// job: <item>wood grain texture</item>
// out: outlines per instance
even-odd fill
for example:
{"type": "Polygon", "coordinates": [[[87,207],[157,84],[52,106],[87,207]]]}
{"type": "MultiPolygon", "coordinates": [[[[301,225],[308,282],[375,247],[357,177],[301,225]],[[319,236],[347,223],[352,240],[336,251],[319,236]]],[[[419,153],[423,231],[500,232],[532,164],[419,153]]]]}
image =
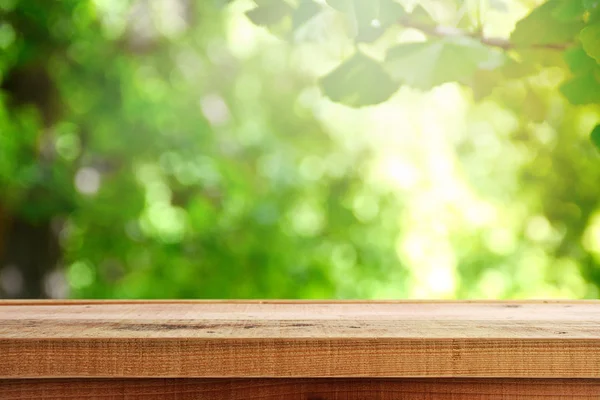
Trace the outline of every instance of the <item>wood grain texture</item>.
{"type": "Polygon", "coordinates": [[[0,302],[0,378],[64,377],[463,377],[600,378],[600,302],[263,302],[172,302],[0,302]]]}
{"type": "Polygon", "coordinates": [[[506,379],[452,380],[435,379],[425,380],[397,379],[331,379],[137,379],[110,379],[10,380],[0,381],[0,397],[4,400],[72,399],[93,400],[243,400],[500,400],[596,400],[600,398],[600,380],[510,380],[506,379]]]}

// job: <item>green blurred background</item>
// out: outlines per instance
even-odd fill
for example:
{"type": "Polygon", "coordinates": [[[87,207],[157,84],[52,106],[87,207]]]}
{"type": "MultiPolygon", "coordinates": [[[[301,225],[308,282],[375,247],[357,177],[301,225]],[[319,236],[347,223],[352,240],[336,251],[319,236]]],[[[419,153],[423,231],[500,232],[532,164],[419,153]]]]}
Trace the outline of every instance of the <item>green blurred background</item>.
{"type": "MultiPolygon", "coordinates": [[[[510,84],[496,98],[474,102],[472,90],[450,82],[427,92],[404,88],[382,105],[354,109],[326,100],[314,82],[344,57],[348,44],[323,39],[329,21],[316,22],[291,44],[252,24],[245,15],[253,2],[206,0],[0,0],[0,298],[597,298],[600,292],[600,158],[587,136],[600,117],[598,107],[568,106],[551,78],[539,80],[531,92],[510,84]]],[[[506,34],[537,2],[509,0],[489,11],[485,24],[497,35],[506,34]]]]}

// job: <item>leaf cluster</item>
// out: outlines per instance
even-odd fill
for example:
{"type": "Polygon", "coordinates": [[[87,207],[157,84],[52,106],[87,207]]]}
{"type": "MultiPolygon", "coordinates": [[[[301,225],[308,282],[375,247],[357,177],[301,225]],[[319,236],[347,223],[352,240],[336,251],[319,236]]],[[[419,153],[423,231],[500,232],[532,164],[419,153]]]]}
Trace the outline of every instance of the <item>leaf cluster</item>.
{"type": "MultiPolygon", "coordinates": [[[[319,83],[324,95],[333,101],[353,107],[369,106],[388,101],[403,85],[425,91],[448,82],[457,82],[472,88],[475,100],[481,100],[508,81],[519,80],[526,83],[547,66],[562,68],[564,79],[560,86],[560,93],[573,105],[600,104],[600,0],[549,0],[541,4],[516,23],[514,30],[508,38],[492,38],[484,36],[480,20],[470,24],[461,21],[455,26],[443,26],[423,6],[429,3],[418,4],[409,10],[398,0],[328,0],[324,3],[311,0],[256,0],[256,6],[246,14],[256,24],[265,26],[283,37],[293,37],[293,32],[321,14],[335,12],[345,21],[347,28],[344,34],[355,43],[355,52],[341,60],[338,66],[320,78],[319,83]],[[392,39],[385,33],[399,29],[416,29],[424,34],[421,40],[406,41],[396,34],[392,39]],[[384,55],[379,57],[372,56],[371,47],[382,43],[385,48],[384,55]]],[[[460,2],[464,8],[469,2],[460,2]]],[[[498,4],[490,3],[497,8],[501,8],[498,4]]],[[[532,91],[530,98],[537,95],[532,91]]]]}

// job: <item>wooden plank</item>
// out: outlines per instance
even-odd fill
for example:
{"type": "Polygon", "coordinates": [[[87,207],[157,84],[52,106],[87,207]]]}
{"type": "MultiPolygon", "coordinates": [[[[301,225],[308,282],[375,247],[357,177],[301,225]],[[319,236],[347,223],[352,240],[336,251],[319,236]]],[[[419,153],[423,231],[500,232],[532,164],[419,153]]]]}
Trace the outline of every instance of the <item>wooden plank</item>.
{"type": "Polygon", "coordinates": [[[0,302],[0,378],[64,377],[408,377],[471,377],[600,378],[600,302],[267,302],[263,301],[209,302],[70,302],[57,304],[53,302],[0,302]]]}
{"type": "Polygon", "coordinates": [[[48,306],[57,305],[120,304],[145,304],[149,303],[172,304],[197,304],[201,303],[220,304],[366,304],[396,304],[400,303],[405,304],[505,304],[568,304],[572,305],[591,304],[598,303],[598,300],[585,299],[581,300],[555,299],[533,299],[513,301],[501,300],[447,300],[433,299],[421,300],[417,299],[401,300],[298,300],[280,299],[258,300],[236,299],[219,300],[175,299],[147,300],[138,300],[134,299],[122,300],[109,299],[105,300],[85,299],[44,299],[40,300],[34,299],[5,299],[0,302],[6,305],[44,305],[48,306]]]}
{"type": "Polygon", "coordinates": [[[597,400],[600,396],[600,380],[510,380],[506,379],[452,380],[437,379],[423,380],[397,379],[332,379],[134,379],[108,379],[12,380],[0,381],[0,398],[7,400],[69,399],[98,400],[122,399],[133,400],[340,400],[539,400],[597,400]]]}

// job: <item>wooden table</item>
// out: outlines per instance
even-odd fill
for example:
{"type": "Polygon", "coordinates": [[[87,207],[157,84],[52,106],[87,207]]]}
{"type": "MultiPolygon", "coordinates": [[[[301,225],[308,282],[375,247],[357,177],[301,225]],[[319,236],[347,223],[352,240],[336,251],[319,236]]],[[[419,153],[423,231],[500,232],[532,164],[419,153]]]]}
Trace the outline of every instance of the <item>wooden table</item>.
{"type": "Polygon", "coordinates": [[[176,399],[335,400],[404,399],[408,400],[559,399],[600,399],[600,302],[302,302],[280,301],[160,301],[156,302],[102,301],[45,302],[41,301],[0,301],[0,400],[61,399],[176,399]]]}

